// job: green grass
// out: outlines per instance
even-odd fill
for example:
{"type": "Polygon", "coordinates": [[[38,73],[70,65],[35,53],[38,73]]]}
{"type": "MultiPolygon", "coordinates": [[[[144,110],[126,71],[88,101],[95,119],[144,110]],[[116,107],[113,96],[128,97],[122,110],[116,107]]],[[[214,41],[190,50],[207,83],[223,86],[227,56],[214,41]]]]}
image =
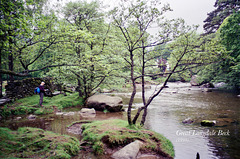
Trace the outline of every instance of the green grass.
{"type": "Polygon", "coordinates": [[[78,154],[80,147],[80,143],[76,138],[64,135],[55,134],[55,133],[36,128],[23,127],[18,129],[18,131],[12,131],[7,128],[0,128],[0,158],[65,158],[65,159],[78,154]]]}
{"type": "Polygon", "coordinates": [[[57,96],[51,97],[44,97],[43,102],[43,107],[40,107],[39,104],[39,95],[35,95],[20,99],[14,101],[14,103],[6,105],[5,106],[0,108],[0,115],[4,117],[6,117],[10,115],[33,114],[31,113],[38,114],[48,114],[53,112],[54,111],[53,106],[54,106],[61,110],[61,109],[69,107],[82,106],[83,106],[83,102],[84,103],[82,98],[79,98],[78,93],[71,94],[69,93],[68,92],[67,96],[62,95],[62,94],[57,96]]]}
{"type": "Polygon", "coordinates": [[[87,142],[92,146],[95,153],[97,154],[101,154],[106,151],[105,150],[106,147],[111,148],[117,148],[120,146],[124,146],[136,140],[138,140],[143,141],[144,145],[144,146],[140,147],[143,152],[148,152],[159,155],[165,154],[167,156],[174,157],[174,149],[172,143],[162,135],[152,131],[144,129],[137,125],[135,126],[129,126],[127,121],[122,120],[118,119],[113,120],[95,121],[91,123],[83,124],[82,126],[83,132],[82,134],[83,138],[82,140],[87,142]]]}
{"type": "MultiPolygon", "coordinates": [[[[44,97],[43,101],[43,105],[46,106],[55,106],[65,108],[75,106],[79,106],[83,105],[83,99],[82,99],[78,97],[78,93],[74,93],[74,94],[67,93],[67,96],[62,95],[64,94],[57,95],[59,96],[49,97],[44,97]]],[[[34,106],[38,105],[39,101],[39,95],[34,95],[29,97],[28,97],[17,100],[11,105],[23,105],[34,106]]]]}

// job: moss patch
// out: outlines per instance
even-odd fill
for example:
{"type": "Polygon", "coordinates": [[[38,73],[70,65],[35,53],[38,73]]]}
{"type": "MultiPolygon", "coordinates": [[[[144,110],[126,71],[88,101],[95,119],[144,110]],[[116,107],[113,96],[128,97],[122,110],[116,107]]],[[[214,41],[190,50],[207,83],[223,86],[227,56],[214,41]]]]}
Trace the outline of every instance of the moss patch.
{"type": "Polygon", "coordinates": [[[0,128],[0,158],[10,158],[14,157],[19,158],[71,158],[71,156],[77,155],[79,151],[80,147],[80,143],[77,139],[73,137],[60,135],[47,131],[41,129],[35,128],[23,127],[25,128],[19,128],[18,131],[12,131],[7,128],[0,128]]]}
{"type": "Polygon", "coordinates": [[[83,99],[81,98],[79,98],[78,93],[74,93],[74,94],[67,93],[67,96],[62,95],[62,94],[57,96],[51,97],[44,97],[43,102],[43,106],[45,107],[40,107],[38,103],[39,103],[39,95],[35,95],[20,99],[15,101],[14,103],[6,105],[2,107],[0,107],[0,114],[2,117],[6,117],[12,115],[29,114],[33,114],[33,113],[38,115],[42,114],[46,114],[53,113],[54,111],[53,106],[57,107],[59,109],[70,107],[81,106],[83,106],[83,99]]]}
{"type": "Polygon", "coordinates": [[[101,154],[104,152],[108,152],[111,148],[111,152],[120,147],[122,147],[136,140],[140,140],[144,143],[141,148],[141,152],[154,154],[162,157],[163,156],[169,158],[174,158],[174,149],[172,143],[167,139],[163,136],[155,132],[148,130],[142,128],[137,126],[129,126],[127,122],[123,120],[117,119],[112,120],[96,121],[91,123],[83,124],[82,126],[83,132],[82,134],[83,138],[82,140],[92,146],[93,150],[96,154],[101,154]]]}

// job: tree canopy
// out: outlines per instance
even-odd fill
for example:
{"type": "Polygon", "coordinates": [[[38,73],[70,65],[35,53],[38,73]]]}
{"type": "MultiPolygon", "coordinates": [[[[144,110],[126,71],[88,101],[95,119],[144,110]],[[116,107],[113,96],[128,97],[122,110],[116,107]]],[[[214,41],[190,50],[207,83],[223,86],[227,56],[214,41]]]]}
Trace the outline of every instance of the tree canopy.
{"type": "Polygon", "coordinates": [[[237,0],[216,0],[214,6],[216,9],[209,13],[208,12],[208,16],[204,21],[204,29],[207,34],[211,33],[215,33],[218,29],[224,20],[225,18],[234,13],[234,11],[238,11],[240,8],[240,2],[237,0]]]}

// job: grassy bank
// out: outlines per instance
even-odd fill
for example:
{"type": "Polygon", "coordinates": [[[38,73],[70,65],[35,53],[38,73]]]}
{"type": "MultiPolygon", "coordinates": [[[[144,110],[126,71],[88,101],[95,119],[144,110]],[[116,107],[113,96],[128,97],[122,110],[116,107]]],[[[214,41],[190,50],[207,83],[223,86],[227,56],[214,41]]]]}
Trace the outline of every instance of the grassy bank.
{"type": "Polygon", "coordinates": [[[130,127],[126,121],[117,119],[116,120],[112,120],[96,121],[82,125],[83,132],[82,137],[83,135],[83,141],[87,142],[93,149],[94,153],[99,154],[107,153],[109,148],[112,151],[117,148],[122,147],[136,140],[140,140],[144,143],[140,150],[143,153],[148,153],[163,157],[174,158],[174,149],[172,143],[167,139],[163,136],[155,132],[149,130],[143,129],[140,126],[139,128],[135,126],[130,127]]]}
{"type": "Polygon", "coordinates": [[[43,107],[40,107],[38,103],[39,103],[39,95],[35,95],[20,99],[15,101],[11,104],[8,104],[0,108],[0,114],[2,117],[6,117],[12,115],[31,114],[44,114],[53,113],[54,111],[53,105],[54,106],[60,110],[64,108],[78,106],[82,106],[83,104],[83,99],[78,97],[78,93],[71,94],[69,93],[68,92],[67,96],[62,95],[62,94],[57,96],[51,97],[44,97],[43,103],[43,107]]]}
{"type": "Polygon", "coordinates": [[[59,135],[51,132],[36,128],[28,128],[24,127],[19,129],[16,131],[12,131],[7,128],[0,128],[0,158],[55,158],[62,158],[66,159],[71,158],[71,156],[77,155],[79,151],[80,143],[76,138],[64,135],[59,135]]]}

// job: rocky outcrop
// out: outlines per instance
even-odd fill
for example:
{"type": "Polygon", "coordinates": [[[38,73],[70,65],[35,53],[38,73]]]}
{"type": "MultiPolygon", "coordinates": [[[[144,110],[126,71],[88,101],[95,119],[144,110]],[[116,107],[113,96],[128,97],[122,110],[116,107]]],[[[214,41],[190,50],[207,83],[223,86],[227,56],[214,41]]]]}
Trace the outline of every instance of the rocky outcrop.
{"type": "Polygon", "coordinates": [[[87,104],[88,108],[94,108],[95,110],[102,111],[106,110],[110,112],[116,112],[121,111],[123,106],[122,102],[122,98],[118,97],[114,97],[106,95],[101,94],[99,95],[94,95],[88,98],[87,101],[86,106],[87,104]]]}
{"type": "Polygon", "coordinates": [[[143,143],[141,141],[137,140],[127,145],[118,151],[113,154],[112,157],[112,158],[117,159],[136,159],[139,152],[140,148],[143,143]]]}

